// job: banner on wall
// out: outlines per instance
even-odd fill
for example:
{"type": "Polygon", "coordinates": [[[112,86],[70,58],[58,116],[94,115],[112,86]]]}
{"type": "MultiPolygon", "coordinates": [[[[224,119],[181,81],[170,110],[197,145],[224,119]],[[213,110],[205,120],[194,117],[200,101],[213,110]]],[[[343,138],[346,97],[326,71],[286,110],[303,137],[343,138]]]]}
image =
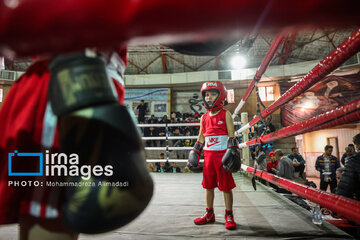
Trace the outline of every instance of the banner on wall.
{"type": "Polygon", "coordinates": [[[158,89],[126,89],[125,98],[124,104],[134,111],[135,115],[138,115],[138,111],[137,107],[140,103],[141,100],[144,100],[146,107],[147,105],[146,112],[146,118],[153,114],[157,117],[162,117],[170,114],[170,106],[169,102],[170,96],[170,90],[167,88],[160,88],[158,89]]]}
{"type": "Polygon", "coordinates": [[[173,111],[175,112],[195,114],[196,112],[200,114],[206,113],[206,110],[202,103],[202,98],[201,100],[200,92],[196,92],[190,91],[192,92],[176,92],[172,95],[174,95],[174,100],[173,111]]]}
{"type": "MultiPolygon", "coordinates": [[[[313,117],[360,98],[360,73],[342,76],[331,75],[326,77],[303,93],[286,104],[281,109],[281,117],[283,126],[288,126],[313,117]]],[[[280,84],[281,94],[283,94],[296,83],[285,82],[280,84]]]]}

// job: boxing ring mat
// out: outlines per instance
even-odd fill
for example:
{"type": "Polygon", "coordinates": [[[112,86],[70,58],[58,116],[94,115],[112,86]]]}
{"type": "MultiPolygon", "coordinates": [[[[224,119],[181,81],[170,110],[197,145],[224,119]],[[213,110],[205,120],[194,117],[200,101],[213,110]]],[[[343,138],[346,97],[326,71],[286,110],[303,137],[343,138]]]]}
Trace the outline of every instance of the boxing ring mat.
{"type": "Polygon", "coordinates": [[[233,190],[234,196],[234,217],[237,224],[237,229],[232,231],[226,230],[224,226],[224,215],[225,209],[222,191],[215,190],[214,208],[216,219],[216,223],[198,226],[192,222],[197,217],[202,216],[205,212],[205,190],[201,187],[202,174],[188,173],[152,173],[155,185],[153,198],[146,210],[134,221],[122,228],[107,234],[91,236],[81,235],[79,239],[83,240],[90,239],[112,240],[119,239],[192,239],[196,238],[209,239],[260,239],[264,238],[273,239],[346,239],[351,237],[339,229],[324,221],[322,226],[313,225],[310,212],[309,212],[261,184],[257,182],[257,191],[253,190],[250,177],[243,176],[239,173],[233,174],[237,187],[233,190]]]}
{"type": "MultiPolygon", "coordinates": [[[[231,231],[224,229],[224,207],[223,194],[216,189],[214,207],[216,218],[216,223],[199,226],[194,225],[193,220],[197,217],[202,216],[205,211],[205,190],[201,187],[202,174],[186,173],[151,173],[155,184],[154,195],[149,205],[141,215],[129,224],[115,231],[98,235],[80,235],[79,239],[83,240],[98,239],[104,240],[127,239],[161,239],[165,240],[172,239],[192,239],[196,238],[209,239],[325,239],[352,239],[346,233],[324,221],[322,226],[314,225],[309,212],[261,184],[257,181],[257,192],[253,189],[250,178],[239,173],[233,174],[237,187],[233,190],[234,196],[234,215],[237,226],[236,230],[231,231]]],[[[13,240],[17,239],[18,231],[16,224],[8,226],[0,226],[0,239],[13,240]]]]}

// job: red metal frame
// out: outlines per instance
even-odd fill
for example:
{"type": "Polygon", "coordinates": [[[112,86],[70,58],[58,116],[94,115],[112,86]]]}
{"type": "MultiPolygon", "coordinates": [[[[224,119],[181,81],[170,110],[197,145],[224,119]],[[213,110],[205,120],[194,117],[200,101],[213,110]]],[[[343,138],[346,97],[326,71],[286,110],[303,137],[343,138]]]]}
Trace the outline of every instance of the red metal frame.
{"type": "MultiPolygon", "coordinates": [[[[275,38],[264,58],[252,81],[249,86],[242,99],[242,103],[243,102],[246,102],[255,87],[255,82],[259,81],[266,70],[273,59],[276,53],[279,48],[285,37],[285,31],[281,31],[275,38]]],[[[241,107],[235,109],[234,115],[235,115],[241,110],[242,106],[239,106],[241,107]]]]}
{"type": "MultiPolygon", "coordinates": [[[[163,70],[163,73],[168,73],[167,67],[166,64],[166,55],[163,53],[161,53],[161,58],[163,70]]],[[[160,45],[160,50],[163,49],[162,45],[161,47],[160,45]]]]}
{"type": "MultiPolygon", "coordinates": [[[[355,31],[343,42],[333,51],[317,65],[305,76],[297,83],[281,96],[278,100],[273,103],[268,107],[261,113],[262,118],[264,118],[271,114],[281,107],[284,104],[288,102],[292,99],[304,92],[313,85],[342,64],[349,58],[360,50],[360,28],[355,31]]],[[[257,116],[248,123],[251,127],[260,121],[259,116],[257,116]]]]}
{"type": "MultiPolygon", "coordinates": [[[[255,175],[280,187],[285,189],[307,199],[311,201],[319,204],[324,207],[332,210],[340,214],[346,218],[356,222],[360,224],[360,202],[355,200],[351,199],[338,195],[330,193],[314,188],[297,183],[268,173],[263,171],[257,170],[255,175]]],[[[249,167],[243,164],[242,165],[242,169],[250,173],[254,173],[254,168],[249,167]]]]}
{"type": "Polygon", "coordinates": [[[281,51],[281,53],[279,57],[279,65],[283,65],[286,64],[286,63],[291,51],[291,49],[295,41],[297,34],[298,33],[291,33],[287,39],[284,43],[283,47],[281,51]]]}
{"type": "Polygon", "coordinates": [[[249,141],[245,143],[248,147],[249,146],[262,143],[261,144],[296,135],[301,134],[308,132],[331,127],[334,126],[360,120],[360,99],[348,103],[333,110],[314,117],[309,119],[287,127],[274,132],[249,141]]]}

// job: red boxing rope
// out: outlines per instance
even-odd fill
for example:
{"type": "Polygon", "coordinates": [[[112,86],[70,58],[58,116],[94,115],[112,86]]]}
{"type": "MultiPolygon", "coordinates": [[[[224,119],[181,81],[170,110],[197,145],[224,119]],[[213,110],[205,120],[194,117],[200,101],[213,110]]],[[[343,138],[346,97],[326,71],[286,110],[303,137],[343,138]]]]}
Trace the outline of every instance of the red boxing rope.
{"type": "Polygon", "coordinates": [[[255,82],[259,81],[271,62],[274,56],[285,37],[285,31],[283,31],[277,35],[265,56],[261,64],[248,88],[239,104],[235,110],[233,114],[234,118],[241,109],[245,103],[255,87],[255,82]]]}
{"type": "Polygon", "coordinates": [[[360,99],[359,99],[339,107],[329,112],[327,112],[309,119],[287,127],[274,132],[249,141],[238,146],[242,147],[249,146],[261,143],[262,144],[284,138],[296,135],[305,133],[311,131],[327,128],[338,125],[356,121],[360,120],[360,99]]]}
{"type": "MultiPolygon", "coordinates": [[[[284,104],[288,102],[292,99],[304,92],[313,85],[342,64],[349,58],[360,50],[360,28],[355,31],[331,53],[317,65],[305,76],[297,83],[292,87],[276,101],[264,110],[261,114],[262,118],[264,118],[271,114],[281,107],[284,104]]],[[[238,131],[240,132],[254,125],[260,121],[259,115],[257,116],[249,122],[247,126],[245,126],[238,131]]]]}
{"type": "MultiPolygon", "coordinates": [[[[358,0],[350,0],[345,3],[335,0],[304,0],[300,1],[278,0],[269,1],[265,0],[254,1],[250,0],[189,0],[179,1],[157,0],[57,0],[9,0],[0,2],[0,49],[13,51],[19,55],[29,55],[47,53],[56,53],[82,49],[86,47],[109,47],[116,46],[130,39],[146,36],[157,36],[167,34],[178,34],[175,40],[184,40],[182,34],[205,32],[210,32],[219,37],[224,37],[224,31],[239,29],[246,31],[250,31],[256,27],[270,31],[275,31],[287,26],[307,26],[312,25],[317,27],[332,26],[351,26],[360,22],[358,11],[360,4],[358,0]],[[261,26],[255,26],[264,11],[268,13],[264,17],[261,26]],[[265,11],[265,7],[269,5],[269,10],[265,11]]],[[[191,39],[199,39],[199,35],[193,35],[191,39]]]]}
{"type": "MultiPolygon", "coordinates": [[[[268,173],[263,171],[257,170],[256,175],[261,178],[278,186],[296,194],[307,199],[311,201],[319,204],[324,207],[332,210],[340,214],[346,218],[356,222],[360,224],[360,202],[355,200],[338,195],[326,192],[318,189],[303,185],[268,173]]],[[[248,172],[253,173],[255,169],[242,164],[242,169],[248,172]]]]}

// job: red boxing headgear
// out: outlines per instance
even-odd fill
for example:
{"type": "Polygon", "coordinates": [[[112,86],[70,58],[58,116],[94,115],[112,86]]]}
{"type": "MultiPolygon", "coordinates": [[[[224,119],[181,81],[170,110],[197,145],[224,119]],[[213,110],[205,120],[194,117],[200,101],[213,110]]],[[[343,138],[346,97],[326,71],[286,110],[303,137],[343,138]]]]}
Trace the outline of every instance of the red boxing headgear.
{"type": "Polygon", "coordinates": [[[202,100],[206,109],[209,111],[215,111],[219,110],[224,106],[227,94],[226,88],[224,86],[221,82],[217,81],[207,81],[209,82],[205,82],[202,86],[201,91],[202,100]],[[214,90],[218,92],[218,96],[211,106],[209,106],[207,102],[205,100],[205,92],[210,90],[214,90]]]}
{"type": "Polygon", "coordinates": [[[269,155],[270,158],[272,156],[275,155],[275,152],[270,152],[269,155]]]}

